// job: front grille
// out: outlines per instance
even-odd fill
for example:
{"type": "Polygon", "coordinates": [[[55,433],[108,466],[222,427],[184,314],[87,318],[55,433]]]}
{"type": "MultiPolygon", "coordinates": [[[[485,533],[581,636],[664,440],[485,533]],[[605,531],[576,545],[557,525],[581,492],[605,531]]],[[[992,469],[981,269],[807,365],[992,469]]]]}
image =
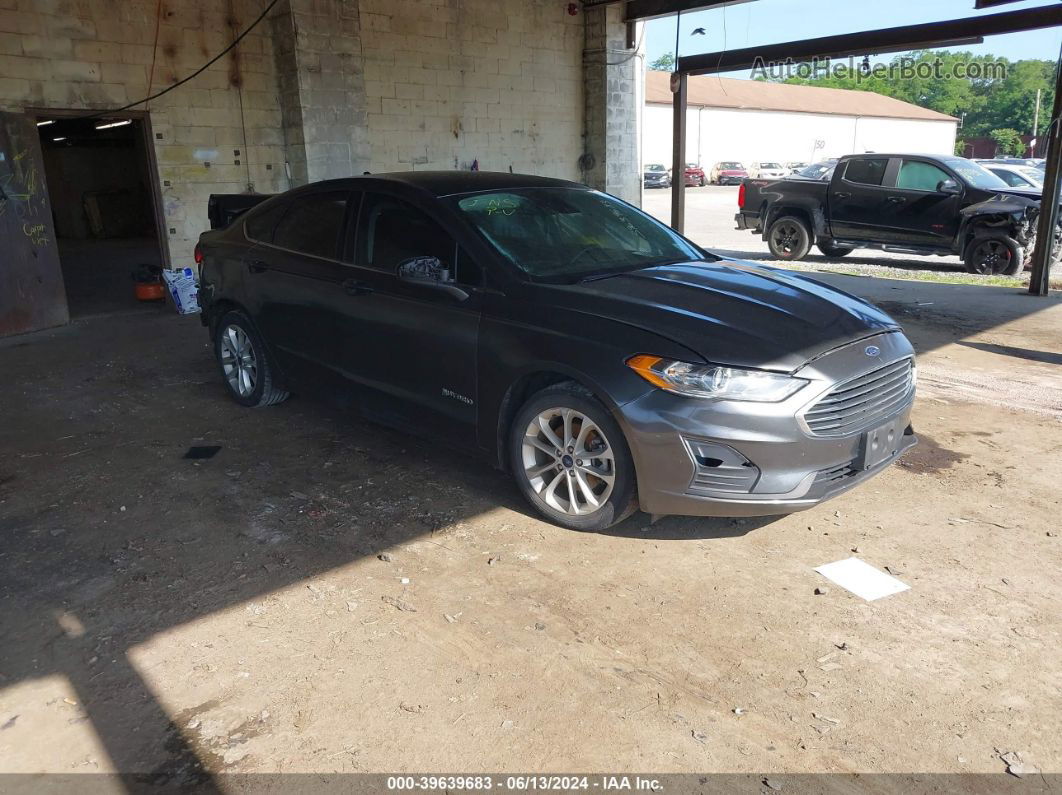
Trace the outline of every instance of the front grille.
{"type": "Polygon", "coordinates": [[[804,417],[811,434],[823,437],[843,437],[872,427],[884,421],[909,400],[913,392],[913,359],[905,358],[837,385],[805,412],[804,417]]]}

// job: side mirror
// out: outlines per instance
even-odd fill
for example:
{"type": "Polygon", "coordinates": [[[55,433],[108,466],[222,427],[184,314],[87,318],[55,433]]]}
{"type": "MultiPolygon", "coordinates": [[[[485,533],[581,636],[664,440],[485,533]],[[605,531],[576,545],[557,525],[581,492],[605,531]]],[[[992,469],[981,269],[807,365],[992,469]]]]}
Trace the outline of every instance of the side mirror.
{"type": "Polygon", "coordinates": [[[450,270],[443,262],[436,257],[430,256],[422,256],[408,259],[401,262],[397,268],[397,276],[400,281],[410,284],[439,290],[448,294],[459,300],[468,299],[468,293],[454,284],[454,280],[450,270]]]}
{"type": "Polygon", "coordinates": [[[941,193],[952,194],[957,194],[961,193],[961,186],[953,179],[949,178],[938,183],[937,187],[937,191],[941,193]]]}

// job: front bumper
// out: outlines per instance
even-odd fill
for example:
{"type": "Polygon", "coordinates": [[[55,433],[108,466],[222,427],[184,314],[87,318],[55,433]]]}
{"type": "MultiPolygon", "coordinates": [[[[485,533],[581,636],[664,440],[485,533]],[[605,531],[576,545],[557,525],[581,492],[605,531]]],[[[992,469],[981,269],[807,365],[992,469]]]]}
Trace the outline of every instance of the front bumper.
{"type": "Polygon", "coordinates": [[[708,401],[655,390],[621,407],[619,416],[635,460],[641,509],[647,513],[704,516],[754,516],[784,514],[806,509],[851,489],[885,469],[917,442],[909,423],[913,394],[887,415],[873,419],[871,429],[891,422],[897,429],[896,453],[866,469],[861,465],[865,428],[844,437],[815,436],[800,419],[802,413],[843,380],[914,355],[909,341],[899,332],[878,335],[842,346],[804,366],[796,375],[811,382],[785,401],[773,404],[731,401],[708,401]],[[881,354],[871,361],[864,352],[868,346],[879,347],[881,354]]]}

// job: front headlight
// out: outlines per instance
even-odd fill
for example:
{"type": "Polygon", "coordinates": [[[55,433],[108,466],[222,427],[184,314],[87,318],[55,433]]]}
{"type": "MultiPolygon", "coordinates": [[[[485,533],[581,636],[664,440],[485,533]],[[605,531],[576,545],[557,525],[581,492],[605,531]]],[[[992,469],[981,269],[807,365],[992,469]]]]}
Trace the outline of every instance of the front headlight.
{"type": "Polygon", "coordinates": [[[647,381],[657,387],[683,396],[743,401],[776,402],[786,399],[807,384],[807,380],[780,374],[726,367],[693,364],[649,355],[636,355],[627,360],[627,365],[647,381]]]}

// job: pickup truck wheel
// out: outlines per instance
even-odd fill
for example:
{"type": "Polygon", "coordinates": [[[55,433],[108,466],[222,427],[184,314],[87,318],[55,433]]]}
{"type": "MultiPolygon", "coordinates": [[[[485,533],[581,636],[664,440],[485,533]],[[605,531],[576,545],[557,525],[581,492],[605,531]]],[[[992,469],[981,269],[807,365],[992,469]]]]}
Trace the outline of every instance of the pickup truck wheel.
{"type": "Polygon", "coordinates": [[[841,257],[845,256],[853,251],[854,247],[838,246],[825,242],[821,242],[817,244],[817,246],[823,255],[830,257],[841,257]]]}
{"type": "Polygon", "coordinates": [[[811,243],[811,234],[805,222],[797,217],[786,216],[778,219],[771,224],[767,237],[768,246],[773,256],[781,260],[797,261],[803,258],[808,253],[811,243]]]}
{"type": "Polygon", "coordinates": [[[1020,274],[1024,267],[1024,253],[1019,243],[1008,236],[996,234],[997,235],[984,235],[973,238],[967,246],[963,259],[966,269],[972,273],[984,275],[1013,275],[1020,274]]]}

